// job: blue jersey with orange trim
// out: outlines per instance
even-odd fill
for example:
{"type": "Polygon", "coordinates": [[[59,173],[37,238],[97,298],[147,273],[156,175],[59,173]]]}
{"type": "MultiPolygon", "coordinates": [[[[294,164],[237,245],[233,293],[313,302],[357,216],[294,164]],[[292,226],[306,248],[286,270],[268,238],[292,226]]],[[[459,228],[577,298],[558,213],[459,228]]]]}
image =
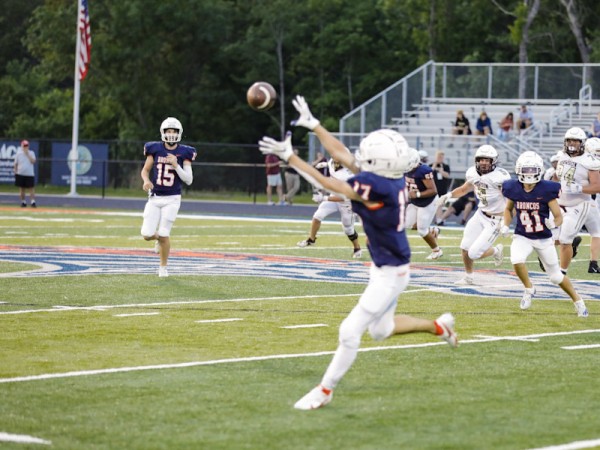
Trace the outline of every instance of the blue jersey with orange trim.
{"type": "MultiPolygon", "coordinates": [[[[424,180],[428,179],[434,182],[433,171],[431,167],[420,162],[417,167],[411,171],[405,174],[406,185],[409,191],[418,190],[416,191],[423,192],[427,190],[424,180]]],[[[409,201],[418,207],[424,207],[429,205],[434,199],[436,195],[423,198],[411,198],[409,201]]]]}
{"type": "Polygon", "coordinates": [[[184,161],[194,161],[196,157],[196,151],[193,147],[181,144],[178,144],[176,148],[172,150],[166,148],[163,142],[149,142],[144,145],[144,156],[153,155],[154,162],[150,179],[154,186],[152,190],[152,195],[160,196],[177,195],[181,195],[181,186],[182,182],[172,165],[168,163],[166,158],[168,154],[174,154],[177,158],[178,163],[182,168],[184,161]]]}
{"type": "Polygon", "coordinates": [[[552,237],[552,231],[546,227],[545,221],[550,215],[549,202],[559,197],[561,187],[560,183],[546,180],[542,180],[537,183],[532,191],[528,192],[525,191],[522,183],[517,180],[512,179],[504,182],[502,186],[502,193],[504,197],[513,201],[517,214],[517,218],[515,234],[523,236],[529,239],[544,239],[552,237]]]}
{"type": "Polygon", "coordinates": [[[405,222],[405,211],[408,201],[404,178],[396,179],[388,179],[370,172],[361,172],[347,180],[350,185],[362,198],[370,202],[369,206],[359,201],[352,201],[352,207],[362,220],[364,229],[368,239],[368,247],[373,261],[376,266],[397,266],[409,263],[411,254],[409,245],[404,228],[405,222]]]}

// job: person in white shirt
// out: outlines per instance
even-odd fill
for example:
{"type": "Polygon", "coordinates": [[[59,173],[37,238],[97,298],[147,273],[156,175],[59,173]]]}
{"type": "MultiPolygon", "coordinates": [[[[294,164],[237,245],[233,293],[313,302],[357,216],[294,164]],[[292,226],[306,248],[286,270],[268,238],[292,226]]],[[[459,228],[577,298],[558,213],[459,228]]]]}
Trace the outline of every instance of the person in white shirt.
{"type": "Polygon", "coordinates": [[[493,244],[498,236],[506,201],[501,191],[502,183],[511,178],[509,173],[504,169],[497,167],[498,152],[492,145],[483,145],[475,152],[475,165],[468,169],[465,176],[466,180],[463,185],[442,196],[438,201],[442,206],[451,198],[460,197],[474,190],[479,203],[478,210],[466,224],[460,246],[466,274],[464,278],[459,280],[454,284],[461,285],[474,285],[473,266],[474,261],[480,259],[493,256],[496,268],[500,266],[503,260],[503,244],[498,244],[494,248],[493,244]]]}
{"type": "Polygon", "coordinates": [[[35,153],[29,149],[29,143],[26,139],[20,142],[20,148],[16,153],[14,163],[15,184],[20,190],[21,207],[26,207],[26,194],[28,191],[30,198],[30,204],[34,209],[36,206],[35,195],[35,174],[34,167],[36,160],[35,153]]]}

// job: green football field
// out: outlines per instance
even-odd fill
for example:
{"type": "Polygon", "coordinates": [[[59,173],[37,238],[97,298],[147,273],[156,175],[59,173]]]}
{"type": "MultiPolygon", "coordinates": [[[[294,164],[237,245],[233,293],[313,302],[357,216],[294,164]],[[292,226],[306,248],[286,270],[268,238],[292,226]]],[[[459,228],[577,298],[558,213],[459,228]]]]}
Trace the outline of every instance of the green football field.
{"type": "Polygon", "coordinates": [[[452,282],[462,276],[459,246],[462,229],[446,228],[439,238],[445,254],[439,261],[427,261],[428,249],[414,231],[409,232],[413,256],[411,285],[399,298],[398,312],[432,319],[447,311],[454,313],[461,344],[454,350],[429,333],[397,336],[378,343],[365,334],[357,361],[335,391],[332,403],[317,411],[295,411],[293,404],[319,382],[337,345],[337,329],[362,292],[368,275],[368,252],[361,261],[351,259],[351,246],[337,221],[324,223],[316,246],[300,249],[294,244],[307,236],[309,221],[180,215],[173,229],[169,278],[157,278],[158,257],[140,236],[141,212],[41,209],[35,211],[1,207],[0,218],[0,448],[117,449],[567,449],[600,448],[600,391],[598,387],[600,352],[600,276],[588,274],[589,236],[583,234],[583,243],[569,273],[591,312],[589,318],[578,318],[569,300],[539,269],[532,255],[529,266],[538,294],[528,312],[518,309],[522,289],[508,261],[510,239],[501,239],[506,255],[503,267],[495,268],[492,260],[476,261],[476,287],[455,287],[452,282]]]}

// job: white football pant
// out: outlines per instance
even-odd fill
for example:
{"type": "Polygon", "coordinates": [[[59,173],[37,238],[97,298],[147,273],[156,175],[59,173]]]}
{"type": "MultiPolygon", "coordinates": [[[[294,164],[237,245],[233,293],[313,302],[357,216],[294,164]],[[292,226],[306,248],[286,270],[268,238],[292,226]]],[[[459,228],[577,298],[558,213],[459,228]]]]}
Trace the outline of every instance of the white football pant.
{"type": "Polygon", "coordinates": [[[141,235],[145,237],[151,237],[156,233],[161,237],[166,237],[170,236],[170,232],[175,221],[181,204],[181,195],[173,195],[171,196],[151,196],[146,204],[143,215],[143,222],[141,230],[141,235]]]}

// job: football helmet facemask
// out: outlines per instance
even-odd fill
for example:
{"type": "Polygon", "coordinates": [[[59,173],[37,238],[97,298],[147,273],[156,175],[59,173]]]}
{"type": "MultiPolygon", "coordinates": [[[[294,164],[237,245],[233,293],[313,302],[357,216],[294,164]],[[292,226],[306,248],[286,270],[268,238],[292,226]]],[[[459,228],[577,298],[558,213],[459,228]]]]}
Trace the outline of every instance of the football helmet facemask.
{"type": "Polygon", "coordinates": [[[540,155],[532,151],[526,151],[519,156],[516,163],[515,169],[519,182],[527,184],[536,184],[542,179],[543,171],[543,160],[540,155]]]}
{"type": "Polygon", "coordinates": [[[475,167],[478,174],[481,175],[489,173],[495,170],[498,158],[498,154],[496,150],[493,146],[485,144],[479,147],[475,154],[475,167]],[[481,164],[482,160],[489,160],[489,164],[481,164]]]}
{"type": "Polygon", "coordinates": [[[585,151],[593,155],[598,156],[600,157],[600,138],[594,137],[586,140],[585,145],[585,151]]]}
{"type": "Polygon", "coordinates": [[[411,165],[411,154],[408,143],[401,134],[393,130],[386,129],[382,129],[370,133],[362,140],[358,149],[355,154],[356,161],[361,170],[367,172],[372,172],[383,177],[395,179],[403,177],[404,173],[409,172],[411,165]]]}
{"type": "Polygon", "coordinates": [[[585,132],[581,128],[577,127],[573,127],[568,130],[565,134],[564,139],[564,151],[570,156],[578,156],[584,153],[584,146],[587,136],[585,132]]]}
{"type": "Polygon", "coordinates": [[[180,121],[173,117],[167,117],[161,124],[160,128],[161,138],[163,142],[170,144],[175,144],[181,141],[183,130],[183,128],[180,121]],[[174,132],[167,132],[167,130],[177,130],[174,132]]]}

